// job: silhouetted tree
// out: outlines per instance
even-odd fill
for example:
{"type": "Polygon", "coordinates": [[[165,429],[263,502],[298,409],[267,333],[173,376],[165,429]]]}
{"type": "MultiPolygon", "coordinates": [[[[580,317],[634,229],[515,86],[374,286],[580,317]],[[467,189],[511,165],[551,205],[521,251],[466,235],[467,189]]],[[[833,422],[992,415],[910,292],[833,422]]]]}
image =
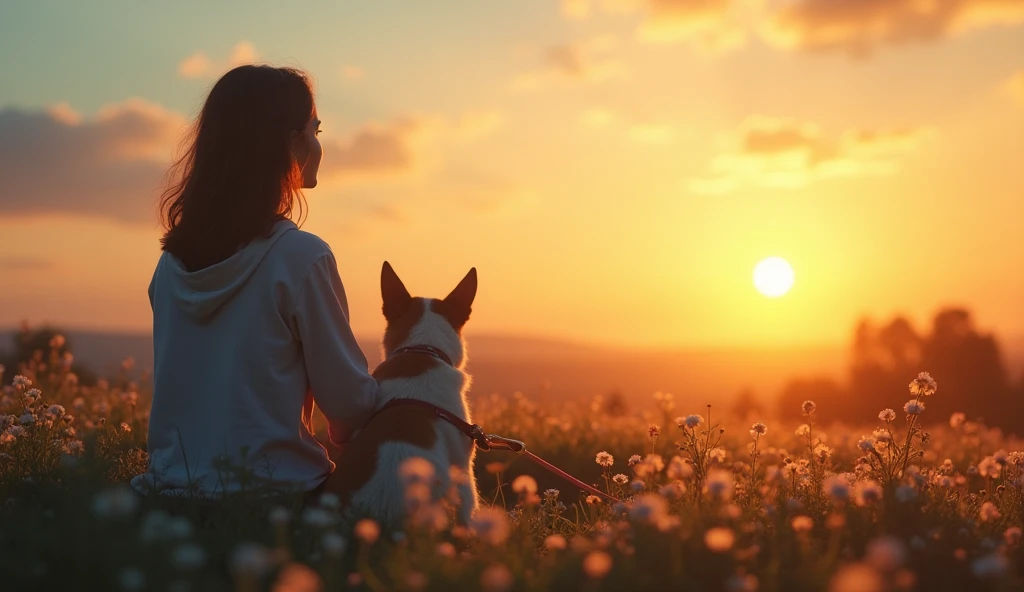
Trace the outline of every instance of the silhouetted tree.
{"type": "MultiPolygon", "coordinates": [[[[45,326],[34,330],[24,322],[19,331],[13,335],[11,348],[0,356],[0,363],[5,367],[4,380],[8,382],[32,361],[45,366],[49,364],[51,351],[56,350],[57,357],[62,360],[66,354],[72,354],[72,341],[65,336],[64,332],[56,328],[45,326]],[[58,344],[54,339],[58,336],[63,337],[62,342],[58,344]]],[[[73,361],[69,369],[79,377],[79,384],[88,386],[95,384],[98,375],[85,365],[73,361]]]]}
{"type": "Polygon", "coordinates": [[[778,399],[780,417],[793,419],[801,417],[803,401],[812,400],[817,404],[816,421],[832,421],[846,417],[853,405],[849,399],[846,389],[835,380],[825,377],[803,379],[794,379],[787,383],[778,399]]]}

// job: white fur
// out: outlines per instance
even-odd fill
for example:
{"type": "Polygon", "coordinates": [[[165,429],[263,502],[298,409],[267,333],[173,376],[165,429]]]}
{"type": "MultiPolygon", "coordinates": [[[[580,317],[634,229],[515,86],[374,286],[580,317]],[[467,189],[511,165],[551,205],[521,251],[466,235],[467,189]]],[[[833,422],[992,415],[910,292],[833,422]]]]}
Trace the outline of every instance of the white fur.
{"type": "MultiPolygon", "coordinates": [[[[475,448],[473,441],[454,426],[443,420],[435,420],[437,440],[432,449],[428,450],[403,442],[386,443],[379,451],[377,468],[368,483],[354,493],[352,499],[352,508],[366,511],[384,522],[401,519],[405,511],[405,491],[397,472],[402,462],[411,457],[421,457],[432,463],[441,495],[445,495],[452,486],[450,468],[455,467],[468,477],[464,482],[455,484],[460,504],[458,511],[459,521],[466,524],[479,506],[479,501],[473,467],[475,448]]],[[[381,407],[393,399],[417,399],[431,403],[472,424],[472,419],[465,395],[471,384],[471,376],[463,371],[467,359],[465,342],[442,315],[432,312],[427,308],[405,342],[396,345],[395,349],[410,345],[429,345],[444,351],[453,362],[454,368],[442,363],[419,376],[408,378],[394,378],[381,381],[381,407]]]]}

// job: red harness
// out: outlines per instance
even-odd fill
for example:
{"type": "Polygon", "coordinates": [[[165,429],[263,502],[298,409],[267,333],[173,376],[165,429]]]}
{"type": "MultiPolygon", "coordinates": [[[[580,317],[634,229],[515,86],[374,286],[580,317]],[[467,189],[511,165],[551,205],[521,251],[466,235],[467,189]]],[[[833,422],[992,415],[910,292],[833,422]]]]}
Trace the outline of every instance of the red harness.
{"type": "Polygon", "coordinates": [[[501,449],[508,450],[525,456],[551,472],[587,492],[610,502],[620,502],[620,500],[585,483],[528,451],[522,441],[510,439],[491,434],[486,434],[478,424],[470,424],[448,411],[425,401],[410,399],[393,399],[380,409],[377,413],[396,406],[416,406],[430,411],[440,418],[449,423],[470,438],[479,449],[486,451],[501,449]]]}

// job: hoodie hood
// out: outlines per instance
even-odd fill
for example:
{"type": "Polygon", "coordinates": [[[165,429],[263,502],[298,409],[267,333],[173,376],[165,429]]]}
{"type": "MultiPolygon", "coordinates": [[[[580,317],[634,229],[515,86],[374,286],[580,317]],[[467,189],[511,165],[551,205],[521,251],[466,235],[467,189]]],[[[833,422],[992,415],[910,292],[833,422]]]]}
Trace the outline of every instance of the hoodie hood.
{"type": "Polygon", "coordinates": [[[169,253],[164,252],[160,267],[171,290],[172,298],[178,307],[192,320],[201,321],[215,313],[219,308],[233,297],[255,271],[277,240],[286,233],[298,229],[292,220],[281,220],[275,224],[269,237],[255,239],[246,246],[225,260],[195,272],[188,272],[179,260],[169,253]]]}

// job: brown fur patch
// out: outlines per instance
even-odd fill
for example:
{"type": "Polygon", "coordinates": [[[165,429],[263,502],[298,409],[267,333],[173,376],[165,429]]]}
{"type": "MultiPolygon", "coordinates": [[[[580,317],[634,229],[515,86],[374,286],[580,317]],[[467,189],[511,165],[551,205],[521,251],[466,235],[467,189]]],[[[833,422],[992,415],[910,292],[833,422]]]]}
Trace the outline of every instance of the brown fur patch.
{"type": "Polygon", "coordinates": [[[405,442],[424,449],[432,449],[437,439],[435,426],[436,416],[429,410],[413,406],[396,406],[384,410],[377,414],[357,436],[345,446],[342,452],[333,459],[337,466],[324,485],[324,491],[333,493],[339,497],[343,505],[348,505],[353,494],[369,482],[377,468],[379,450],[387,442],[405,442]]]}
{"type": "Polygon", "coordinates": [[[426,310],[426,300],[421,297],[414,297],[409,305],[408,309],[397,319],[389,319],[382,341],[385,352],[385,357],[407,340],[412,330],[421,320],[426,310]]]}
{"type": "Polygon", "coordinates": [[[462,310],[457,310],[453,304],[445,301],[433,299],[429,301],[430,310],[445,318],[457,334],[461,335],[461,330],[468,318],[468,311],[462,310]]]}
{"type": "Polygon", "coordinates": [[[409,378],[423,375],[436,366],[445,363],[432,356],[419,353],[405,352],[385,360],[373,370],[372,375],[380,382],[384,380],[398,378],[409,378]]]}

